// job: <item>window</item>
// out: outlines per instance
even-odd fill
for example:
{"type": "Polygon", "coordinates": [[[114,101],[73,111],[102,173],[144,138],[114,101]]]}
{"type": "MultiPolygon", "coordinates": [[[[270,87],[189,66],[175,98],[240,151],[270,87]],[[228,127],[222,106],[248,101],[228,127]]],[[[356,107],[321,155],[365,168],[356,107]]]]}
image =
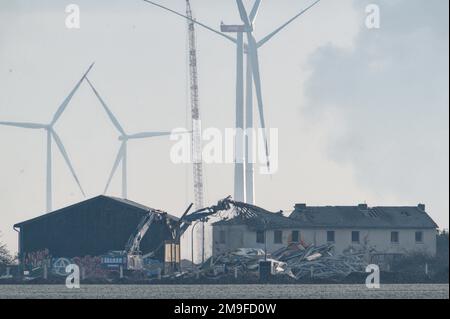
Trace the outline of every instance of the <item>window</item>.
{"type": "Polygon", "coordinates": [[[225,244],[226,242],[226,232],[224,230],[220,230],[219,233],[219,243],[221,244],[225,244]]]}
{"type": "Polygon", "coordinates": [[[274,233],[274,243],[277,244],[282,244],[282,231],[280,230],[275,230],[274,233]]]}
{"type": "Polygon", "coordinates": [[[360,241],[360,232],[358,231],[352,231],[351,236],[352,243],[359,243],[360,241]]]}
{"type": "Polygon", "coordinates": [[[292,237],[291,241],[294,242],[298,243],[300,240],[299,231],[292,231],[292,237]]]}
{"type": "Polygon", "coordinates": [[[418,231],[416,232],[415,233],[415,239],[416,243],[423,243],[423,233],[422,231],[418,231]]]}
{"type": "Polygon", "coordinates": [[[257,231],[256,234],[256,242],[261,244],[265,243],[265,232],[263,231],[257,231]]]}
{"type": "Polygon", "coordinates": [[[335,232],[333,231],[327,231],[327,242],[335,242],[335,232]]]}
{"type": "Polygon", "coordinates": [[[391,232],[391,243],[397,244],[398,242],[399,244],[399,233],[398,231],[395,231],[391,232]]]}

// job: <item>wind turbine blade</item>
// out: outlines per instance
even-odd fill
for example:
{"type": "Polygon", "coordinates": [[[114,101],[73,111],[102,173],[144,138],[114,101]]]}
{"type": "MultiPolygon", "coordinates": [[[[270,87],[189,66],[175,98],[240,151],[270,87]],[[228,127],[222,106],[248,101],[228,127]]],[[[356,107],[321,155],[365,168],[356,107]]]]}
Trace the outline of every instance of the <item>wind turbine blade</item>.
{"type": "Polygon", "coordinates": [[[106,185],[104,191],[104,193],[105,195],[109,187],[113,177],[118,167],[124,156],[125,147],[125,143],[127,142],[123,142],[116,157],[114,164],[109,177],[106,185]]]}
{"type": "Polygon", "coordinates": [[[83,81],[94,65],[96,63],[92,63],[88,69],[77,83],[70,93],[64,100],[56,112],[50,125],[52,127],[57,121],[65,110],[67,106],[80,86],[83,81]]]}
{"type": "Polygon", "coordinates": [[[256,0],[250,14],[249,18],[251,23],[253,24],[255,20],[258,13],[259,8],[262,0],[256,0]]]}
{"type": "Polygon", "coordinates": [[[147,0],[142,0],[145,2],[158,7],[175,14],[188,20],[216,34],[229,40],[234,43],[236,43],[236,39],[223,33],[208,26],[194,19],[192,19],[180,13],[155,2],[147,0]]]}
{"type": "Polygon", "coordinates": [[[173,133],[169,132],[142,132],[144,133],[139,133],[127,136],[128,139],[139,139],[155,137],[165,136],[169,136],[173,133]]]}
{"type": "Polygon", "coordinates": [[[267,161],[267,166],[270,170],[270,165],[268,145],[267,137],[265,129],[266,129],[265,120],[263,100],[259,64],[259,59],[255,40],[252,34],[248,32],[249,49],[248,54],[250,54],[251,65],[252,69],[258,106],[260,119],[260,124],[262,131],[264,142],[267,161]]]}
{"type": "Polygon", "coordinates": [[[0,125],[7,126],[24,128],[33,129],[42,129],[47,128],[47,125],[40,124],[36,123],[32,123],[14,122],[0,122],[0,125]]]}
{"type": "Polygon", "coordinates": [[[52,137],[51,130],[47,130],[47,149],[46,182],[46,204],[47,212],[51,212],[52,210],[52,205],[53,201],[52,200],[53,196],[52,173],[52,137]]]}
{"type": "Polygon", "coordinates": [[[291,23],[310,9],[320,2],[322,0],[316,0],[316,1],[298,14],[289,20],[284,24],[258,42],[257,45],[258,48],[262,46],[267,42],[273,37],[281,31],[291,23]]]}
{"type": "Polygon", "coordinates": [[[80,182],[71,163],[70,159],[60,138],[57,133],[53,130],[51,130],[51,133],[56,144],[61,153],[77,184],[80,190],[84,197],[86,196],[83,190],[80,182]]]}
{"type": "Polygon", "coordinates": [[[112,112],[105,102],[101,97],[98,92],[90,81],[86,76],[86,80],[87,82],[102,105],[108,116],[113,124],[116,128],[122,135],[126,135],[125,131],[124,130],[117,119],[112,112]]]}
{"type": "Polygon", "coordinates": [[[251,25],[250,22],[247,12],[243,3],[242,0],[236,0],[240,15],[242,22],[248,27],[251,25]]]}

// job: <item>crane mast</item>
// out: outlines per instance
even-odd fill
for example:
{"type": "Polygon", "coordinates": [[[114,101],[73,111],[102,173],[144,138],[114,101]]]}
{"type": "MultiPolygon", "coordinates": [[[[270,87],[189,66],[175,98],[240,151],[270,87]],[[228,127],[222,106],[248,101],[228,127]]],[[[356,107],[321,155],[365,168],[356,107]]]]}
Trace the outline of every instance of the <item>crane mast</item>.
{"type": "MultiPolygon", "coordinates": [[[[190,96],[192,120],[192,151],[193,171],[194,193],[194,206],[196,210],[202,209],[204,207],[203,176],[202,153],[202,140],[201,123],[199,105],[198,78],[196,41],[195,28],[192,11],[189,0],[186,0],[186,15],[189,19],[187,20],[188,24],[189,52],[190,88],[190,96]]],[[[200,233],[198,237],[202,243],[202,261],[204,261],[205,249],[205,225],[203,221],[201,226],[200,233]]]]}

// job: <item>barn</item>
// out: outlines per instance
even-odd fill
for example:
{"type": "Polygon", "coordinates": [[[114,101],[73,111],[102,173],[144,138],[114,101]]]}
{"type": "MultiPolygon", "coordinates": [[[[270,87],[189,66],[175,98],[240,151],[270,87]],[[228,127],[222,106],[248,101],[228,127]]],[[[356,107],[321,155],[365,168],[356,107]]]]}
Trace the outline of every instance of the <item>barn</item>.
{"type": "MultiPolygon", "coordinates": [[[[127,200],[106,196],[99,196],[29,220],[18,223],[13,226],[19,232],[19,255],[22,263],[29,255],[56,258],[62,257],[69,258],[91,256],[98,256],[113,251],[123,251],[129,238],[133,234],[141,221],[151,209],[143,205],[127,200]]],[[[141,242],[140,248],[143,254],[155,251],[155,258],[163,262],[165,246],[160,244],[174,239],[173,231],[179,221],[178,217],[163,213],[163,218],[153,223],[141,242]]]]}

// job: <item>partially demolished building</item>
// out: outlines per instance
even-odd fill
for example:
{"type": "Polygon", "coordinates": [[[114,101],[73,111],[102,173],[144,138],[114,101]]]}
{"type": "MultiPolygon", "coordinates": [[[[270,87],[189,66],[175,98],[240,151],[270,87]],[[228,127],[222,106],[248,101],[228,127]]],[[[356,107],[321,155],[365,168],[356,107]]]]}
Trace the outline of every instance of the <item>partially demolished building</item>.
{"type": "Polygon", "coordinates": [[[123,269],[142,272],[148,276],[160,275],[164,265],[164,276],[175,274],[176,278],[219,278],[231,275],[249,277],[256,277],[261,262],[270,262],[272,274],[285,275],[295,279],[314,278],[326,279],[343,278],[353,273],[363,273],[368,263],[375,263],[385,269],[397,256],[411,252],[421,252],[432,256],[436,254],[436,224],[426,212],[425,206],[421,204],[415,207],[369,207],[365,204],[354,206],[329,206],[313,207],[298,203],[289,217],[280,211],[275,213],[256,206],[234,201],[229,197],[221,200],[215,205],[190,213],[191,204],[181,217],[176,217],[131,201],[105,196],[98,197],[14,225],[19,234],[19,258],[21,266],[34,272],[51,264],[54,269],[60,269],[60,259],[67,259],[89,270],[89,276],[107,276],[109,270],[123,269]],[[213,255],[200,265],[193,265],[187,269],[180,269],[180,236],[196,221],[207,221],[211,218],[219,218],[218,222],[213,223],[213,255]]]}
{"type": "Polygon", "coordinates": [[[436,255],[436,233],[437,225],[425,211],[425,205],[420,204],[414,207],[369,207],[365,204],[354,206],[332,206],[310,207],[305,204],[296,204],[294,211],[287,217],[282,212],[274,213],[255,207],[251,213],[240,212],[230,219],[224,219],[213,224],[213,252],[215,256],[241,248],[249,248],[262,249],[272,253],[292,243],[300,243],[305,246],[333,245],[333,253],[340,254],[350,251],[364,251],[376,254],[404,254],[410,252],[420,252],[430,255],[436,255]]]}

